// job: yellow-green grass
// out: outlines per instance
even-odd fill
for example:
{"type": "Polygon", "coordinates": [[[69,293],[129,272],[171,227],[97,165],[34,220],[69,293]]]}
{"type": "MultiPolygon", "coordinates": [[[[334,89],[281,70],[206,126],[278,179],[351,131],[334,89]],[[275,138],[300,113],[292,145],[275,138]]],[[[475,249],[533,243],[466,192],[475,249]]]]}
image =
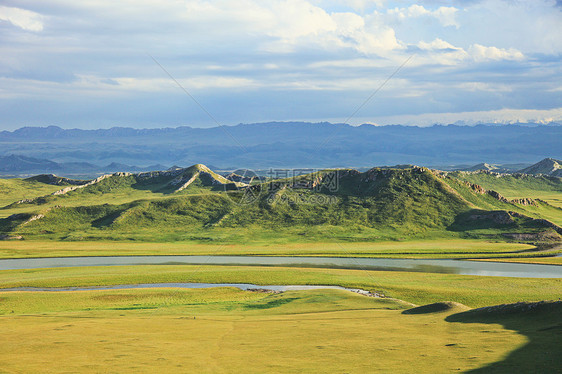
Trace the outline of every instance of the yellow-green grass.
{"type": "Polygon", "coordinates": [[[515,176],[509,175],[497,176],[492,174],[482,173],[453,173],[453,177],[463,180],[478,184],[489,190],[495,190],[504,196],[509,199],[527,198],[540,199],[548,202],[550,204],[562,208],[562,185],[561,180],[551,177],[527,175],[515,176]]]}
{"type": "MultiPolygon", "coordinates": [[[[142,190],[130,189],[132,190],[118,191],[110,193],[84,193],[77,195],[71,193],[60,195],[45,203],[40,205],[30,204],[22,204],[10,207],[9,209],[0,209],[0,218],[4,218],[12,214],[29,213],[33,213],[57,206],[72,207],[86,206],[106,204],[117,205],[129,203],[134,201],[146,199],[155,200],[169,198],[170,194],[155,192],[148,190],[142,190]]],[[[64,188],[64,186],[52,186],[39,183],[40,188],[36,193],[30,192],[20,198],[21,193],[4,195],[0,193],[3,197],[1,201],[0,208],[25,198],[44,196],[64,188]],[[55,187],[54,189],[49,187],[55,187]]],[[[190,195],[210,194],[208,191],[203,193],[190,193],[190,195]]],[[[26,184],[26,190],[31,190],[26,184]]],[[[4,181],[0,179],[0,183],[4,181]]]]}
{"type": "Polygon", "coordinates": [[[65,242],[24,240],[0,241],[0,258],[56,257],[79,256],[154,255],[238,255],[303,256],[371,257],[435,258],[462,258],[496,256],[512,256],[533,255],[533,252],[521,252],[533,249],[532,245],[515,243],[495,242],[480,240],[450,239],[441,240],[423,240],[362,243],[321,243],[251,244],[246,245],[236,244],[202,244],[190,242],[160,243],[124,242],[65,242]]]}
{"type": "MultiPolygon", "coordinates": [[[[556,207],[561,208],[562,208],[562,193],[558,192],[550,192],[542,191],[538,194],[534,193],[529,193],[528,196],[537,196],[535,197],[543,200],[556,207]]],[[[523,193],[517,193],[512,195],[508,198],[520,198],[525,197],[523,193]]]]}
{"type": "Polygon", "coordinates": [[[227,315],[238,314],[251,315],[308,313],[341,310],[388,309],[409,309],[413,305],[398,300],[367,297],[349,291],[339,290],[321,290],[289,291],[279,294],[260,292],[243,291],[233,287],[221,287],[219,288],[197,289],[165,288],[81,291],[36,292],[18,291],[12,292],[0,291],[2,302],[0,306],[0,315],[25,315],[36,314],[47,315],[88,311],[112,311],[143,310],[152,315],[173,314],[194,315],[227,315]],[[346,308],[341,308],[341,303],[345,303],[346,308]]]}
{"type": "MultiPolygon", "coordinates": [[[[27,181],[17,178],[15,179],[0,179],[0,208],[20,200],[33,198],[50,194],[63,188],[60,186],[51,185],[35,181],[27,181]]],[[[0,210],[0,218],[2,218],[9,212],[0,210]]]]}
{"type": "Polygon", "coordinates": [[[389,306],[376,300],[340,291],[288,292],[280,296],[219,289],[212,290],[153,291],[149,290],[48,294],[1,294],[6,304],[25,310],[0,317],[0,333],[4,340],[0,347],[0,367],[7,372],[310,372],[443,372],[473,369],[502,360],[506,354],[525,345],[527,338],[498,325],[451,323],[444,320],[449,313],[422,315],[405,315],[396,310],[380,310],[389,306]],[[139,309],[139,305],[152,307],[156,302],[158,309],[139,309]],[[115,305],[125,306],[117,311],[115,305]]]}
{"type": "Polygon", "coordinates": [[[136,372],[259,373],[272,372],[295,373],[363,373],[367,372],[426,373],[478,370],[495,367],[499,373],[530,372],[537,369],[553,372],[559,368],[560,347],[556,344],[556,321],[550,315],[510,316],[505,328],[499,320],[465,320],[459,312],[466,310],[460,306],[444,312],[424,314],[402,314],[407,305],[395,301],[370,298],[339,290],[294,291],[276,295],[250,292],[229,288],[200,290],[159,289],[63,292],[51,293],[25,292],[0,292],[0,337],[0,372],[136,372]]]}
{"type": "Polygon", "coordinates": [[[305,268],[247,266],[176,265],[145,265],[139,266],[82,267],[0,271],[0,288],[27,287],[79,287],[126,284],[182,282],[225,283],[249,283],[265,285],[338,285],[351,288],[358,288],[380,292],[391,297],[420,305],[447,300],[458,302],[471,307],[476,307],[522,301],[534,301],[558,299],[562,293],[562,278],[552,279],[493,277],[447,274],[406,272],[305,268]]]}
{"type": "Polygon", "coordinates": [[[551,205],[562,209],[562,192],[556,191],[545,191],[521,189],[501,189],[497,192],[499,192],[507,198],[510,199],[516,199],[527,198],[540,199],[545,201],[551,205]]]}
{"type": "Polygon", "coordinates": [[[562,226],[562,207],[558,206],[543,204],[538,205],[540,206],[531,206],[533,205],[526,206],[518,204],[515,204],[523,213],[534,218],[540,218],[547,219],[560,226],[562,226]]]}

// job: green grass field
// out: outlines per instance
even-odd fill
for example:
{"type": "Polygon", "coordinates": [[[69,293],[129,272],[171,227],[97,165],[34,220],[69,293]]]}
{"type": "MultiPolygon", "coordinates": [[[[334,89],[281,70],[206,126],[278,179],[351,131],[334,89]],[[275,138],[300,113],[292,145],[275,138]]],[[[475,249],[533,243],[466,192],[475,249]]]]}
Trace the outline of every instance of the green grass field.
{"type": "Polygon", "coordinates": [[[339,290],[296,291],[279,294],[256,293],[227,288],[204,290],[153,289],[43,293],[33,292],[0,292],[0,333],[4,341],[0,346],[0,367],[7,372],[155,372],[274,372],[341,372],[356,373],[373,372],[424,373],[495,369],[501,373],[510,373],[514,370],[528,372],[538,369],[553,372],[560,364],[560,346],[556,343],[560,309],[552,313],[510,315],[504,326],[500,318],[465,316],[463,307],[427,314],[402,314],[407,305],[398,301],[370,298],[339,290]]]}
{"type": "MultiPolygon", "coordinates": [[[[349,170],[331,171],[302,177],[299,183],[305,185],[331,179],[330,175],[339,176],[340,187],[333,191],[323,181],[314,188],[293,187],[294,181],[282,180],[254,187],[257,199],[249,204],[240,204],[245,195],[242,191],[226,191],[217,178],[207,173],[180,192],[171,176],[114,175],[89,186],[59,195],[40,195],[42,188],[37,191],[38,198],[29,202],[15,203],[22,196],[14,187],[0,191],[3,201],[13,203],[0,210],[0,234],[38,240],[71,241],[118,241],[219,243],[224,244],[259,243],[314,243],[328,240],[332,242],[376,242],[394,240],[469,238],[507,240],[505,234],[525,233],[539,241],[560,239],[559,229],[550,227],[539,219],[546,219],[562,225],[562,209],[543,202],[527,205],[503,200],[474,188],[455,178],[441,176],[425,168],[414,168],[401,170],[376,168],[364,173],[349,170]],[[478,219],[498,212],[510,216],[509,221],[498,221],[491,218],[478,219]]],[[[558,189],[561,182],[534,178],[522,180],[521,194],[525,195],[532,190],[562,194],[558,189]]],[[[29,184],[22,190],[31,190],[39,181],[21,180],[3,180],[4,185],[29,184]]],[[[182,178],[199,175],[195,167],[186,170],[182,178]]],[[[58,186],[44,185],[51,190],[58,186]]]]}
{"type": "MultiPolygon", "coordinates": [[[[469,309],[501,304],[559,299],[562,294],[562,279],[489,277],[436,273],[290,267],[189,265],[145,265],[139,266],[74,267],[0,271],[0,372],[191,372],[260,373],[269,372],[428,373],[460,371],[477,373],[554,372],[562,367],[560,340],[562,308],[554,303],[475,311],[469,309]],[[16,287],[82,287],[174,282],[247,283],[266,285],[337,285],[385,294],[386,298],[372,298],[341,290],[290,291],[279,294],[243,291],[233,288],[195,289],[161,288],[82,291],[32,292],[1,290],[16,287]],[[446,301],[461,303],[439,313],[434,305],[427,308],[431,313],[403,314],[408,307],[446,301]]],[[[498,178],[475,173],[464,179],[495,190],[509,198],[531,197],[546,200],[530,206],[502,200],[456,179],[439,177],[427,169],[390,170],[378,169],[362,174],[346,171],[338,191],[290,189],[285,180],[277,190],[263,191],[253,204],[238,204],[241,192],[225,192],[212,183],[219,179],[199,166],[191,170],[204,175],[182,192],[160,175],[150,180],[134,176],[111,177],[95,185],[57,196],[49,195],[62,187],[29,180],[0,180],[0,207],[22,199],[39,199],[0,210],[0,234],[25,240],[0,240],[0,259],[40,257],[142,255],[259,255],[415,258],[467,258],[562,265],[562,257],[548,257],[562,252],[554,243],[559,239],[554,228],[546,226],[538,218],[562,224],[560,180],[534,177],[498,178]],[[331,197],[330,203],[307,203],[305,199],[331,197]]],[[[303,177],[303,182],[313,182],[316,177],[303,177]]]]}
{"type": "Polygon", "coordinates": [[[202,244],[189,242],[159,243],[115,242],[64,242],[42,241],[0,241],[0,258],[53,257],[82,256],[152,255],[251,255],[284,256],[327,256],[350,257],[387,257],[410,258],[459,258],[508,256],[532,256],[536,253],[530,250],[536,247],[528,244],[497,242],[478,240],[450,239],[446,240],[420,240],[365,243],[288,243],[284,244],[270,243],[265,244],[253,243],[247,245],[235,244],[202,244]]]}
{"type": "MultiPolygon", "coordinates": [[[[19,178],[17,179],[0,179],[0,208],[20,200],[26,199],[30,199],[49,194],[61,189],[61,186],[57,186],[35,181],[27,181],[19,178]]],[[[4,218],[7,213],[4,211],[0,210],[0,218],[4,218]]]]}
{"type": "Polygon", "coordinates": [[[456,301],[471,307],[477,307],[521,301],[534,301],[558,299],[562,293],[562,279],[489,277],[464,275],[390,271],[377,271],[310,268],[244,266],[179,265],[145,265],[141,266],[121,266],[10,270],[0,272],[0,288],[25,287],[69,287],[148,283],[185,282],[220,283],[233,283],[315,285],[338,285],[350,288],[359,288],[382,293],[388,296],[419,305],[447,300],[456,301]]]}
{"type": "Polygon", "coordinates": [[[504,175],[497,177],[496,175],[488,173],[476,173],[454,172],[450,174],[456,178],[480,185],[489,190],[494,190],[511,199],[520,198],[528,198],[541,199],[546,201],[550,204],[562,208],[562,181],[556,177],[527,175],[504,175]]]}

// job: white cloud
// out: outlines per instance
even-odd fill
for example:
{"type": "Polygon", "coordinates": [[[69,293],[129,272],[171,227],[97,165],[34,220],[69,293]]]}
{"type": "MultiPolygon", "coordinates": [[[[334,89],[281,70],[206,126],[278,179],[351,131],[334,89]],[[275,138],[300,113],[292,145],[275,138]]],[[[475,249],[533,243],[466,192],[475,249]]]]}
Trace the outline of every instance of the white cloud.
{"type": "Polygon", "coordinates": [[[464,90],[475,92],[477,91],[496,92],[510,92],[514,89],[508,85],[502,84],[492,84],[481,82],[466,82],[458,85],[457,84],[457,88],[464,90]]]}
{"type": "Polygon", "coordinates": [[[420,49],[429,53],[427,56],[420,56],[415,60],[418,60],[418,64],[428,64],[435,63],[443,65],[456,65],[468,57],[467,52],[462,48],[457,47],[441,39],[437,38],[430,42],[420,41],[417,45],[420,49]]]}
{"type": "Polygon", "coordinates": [[[188,2],[184,18],[192,24],[205,20],[207,33],[212,34],[228,28],[236,30],[243,35],[259,35],[269,37],[259,43],[259,50],[271,53],[283,53],[287,54],[309,49],[333,51],[341,49],[350,49],[363,53],[371,53],[378,54],[401,47],[393,29],[374,17],[362,16],[352,12],[330,12],[307,0],[273,0],[265,2],[246,0],[241,2],[193,0],[188,2]]]}
{"type": "Polygon", "coordinates": [[[554,0],[515,1],[511,0],[488,0],[469,3],[464,10],[458,14],[459,21],[466,32],[465,40],[482,45],[492,45],[504,48],[515,48],[525,54],[536,53],[556,55],[562,53],[562,7],[556,5],[554,0]]]}
{"type": "Polygon", "coordinates": [[[489,47],[478,44],[474,44],[469,47],[468,52],[473,59],[477,62],[487,61],[492,60],[523,60],[525,57],[522,52],[514,48],[505,49],[494,47],[493,46],[489,47]]]}
{"type": "MultiPolygon", "coordinates": [[[[182,95],[177,87],[145,53],[150,53],[189,90],[207,99],[236,92],[238,103],[252,103],[296,95],[307,98],[287,110],[296,115],[316,111],[319,118],[330,109],[355,96],[360,101],[366,92],[376,87],[410,56],[415,55],[384,88],[384,96],[396,99],[376,109],[388,114],[397,113],[466,111],[507,107],[554,107],[560,102],[560,87],[562,43],[562,14],[551,0],[518,1],[506,0],[467,1],[355,0],[179,0],[168,2],[157,0],[51,0],[42,2],[29,0],[1,0],[0,28],[5,31],[0,36],[0,97],[11,99],[0,102],[3,111],[19,116],[14,108],[24,108],[29,97],[28,107],[37,108],[37,118],[43,119],[40,111],[53,98],[65,103],[72,99],[87,107],[91,98],[109,97],[146,99],[153,92],[155,97],[182,95]],[[314,95],[323,97],[322,103],[315,106],[314,95]],[[314,94],[306,97],[306,90],[314,90],[314,94]]],[[[283,108],[269,109],[262,105],[259,109],[282,121],[283,108]]],[[[244,122],[246,118],[232,118],[236,122],[244,122]]],[[[233,113],[225,107],[224,113],[233,113]]]]}
{"type": "Polygon", "coordinates": [[[417,45],[419,47],[424,50],[456,50],[460,49],[445,41],[438,38],[437,38],[430,42],[420,41],[417,45]]]}
{"type": "Polygon", "coordinates": [[[432,11],[427,9],[423,6],[418,4],[414,4],[407,8],[396,8],[388,10],[388,14],[394,16],[403,21],[409,18],[430,17],[436,18],[443,27],[452,26],[459,28],[460,26],[456,19],[457,8],[453,7],[446,7],[442,6],[437,9],[432,11]]]}
{"type": "Polygon", "coordinates": [[[12,7],[0,6],[0,20],[8,21],[15,26],[27,31],[43,31],[43,17],[39,14],[28,10],[12,7]]]}
{"type": "Polygon", "coordinates": [[[453,7],[441,7],[432,13],[434,17],[435,17],[440,21],[443,26],[453,26],[459,28],[460,26],[456,19],[456,14],[458,11],[458,9],[453,7]]]}
{"type": "Polygon", "coordinates": [[[541,110],[531,109],[504,108],[499,110],[479,111],[427,113],[423,114],[407,115],[386,116],[366,118],[358,118],[354,119],[354,124],[370,123],[374,123],[382,125],[391,124],[402,124],[424,126],[429,126],[438,123],[447,124],[461,122],[468,124],[485,123],[514,123],[518,122],[523,123],[534,122],[541,123],[558,122],[562,121],[562,108],[557,108],[541,110]]]}

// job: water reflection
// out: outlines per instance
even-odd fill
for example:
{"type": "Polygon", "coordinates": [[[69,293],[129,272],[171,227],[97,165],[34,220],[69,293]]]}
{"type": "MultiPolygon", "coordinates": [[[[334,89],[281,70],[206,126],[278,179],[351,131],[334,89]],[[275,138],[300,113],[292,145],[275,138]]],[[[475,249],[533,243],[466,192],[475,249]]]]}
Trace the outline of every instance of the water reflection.
{"type": "Polygon", "coordinates": [[[359,258],[313,257],[233,256],[121,256],[109,257],[102,256],[98,257],[31,258],[25,259],[10,259],[0,260],[0,270],[36,269],[41,268],[89,266],[159,265],[200,265],[243,266],[270,266],[349,269],[355,269],[379,271],[400,271],[473,275],[534,278],[562,278],[562,266],[535,264],[510,263],[440,259],[405,259],[359,258]]]}

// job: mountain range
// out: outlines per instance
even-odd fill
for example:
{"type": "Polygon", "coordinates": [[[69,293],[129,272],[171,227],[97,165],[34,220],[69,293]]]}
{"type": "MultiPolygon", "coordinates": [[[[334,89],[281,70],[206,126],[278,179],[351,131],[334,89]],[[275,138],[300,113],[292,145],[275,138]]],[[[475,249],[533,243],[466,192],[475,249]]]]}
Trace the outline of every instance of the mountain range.
{"type": "MultiPolygon", "coordinates": [[[[139,239],[143,238],[205,241],[209,240],[236,241],[247,235],[247,241],[269,236],[308,239],[326,237],[326,230],[339,240],[368,240],[411,237],[519,238],[530,240],[558,240],[562,234],[560,209],[546,201],[532,198],[507,198],[495,191],[469,181],[463,172],[440,172],[421,167],[393,168],[372,168],[364,172],[351,169],[328,170],[268,181],[254,180],[247,183],[225,178],[202,164],[198,164],[185,168],[176,168],[165,171],[108,174],[89,181],[79,181],[47,175],[24,179],[0,180],[8,192],[3,197],[7,204],[0,209],[0,234],[6,237],[38,238],[45,237],[67,240],[98,239],[139,239]],[[28,190],[21,199],[22,190],[28,190]]],[[[562,190],[561,179],[528,176],[520,182],[533,190],[533,195],[562,190]]]]}
{"type": "MultiPolygon", "coordinates": [[[[394,125],[388,126],[332,124],[327,122],[316,123],[296,122],[272,122],[208,128],[183,127],[154,129],[115,128],[94,130],[64,129],[55,126],[45,127],[26,127],[13,131],[0,131],[0,157],[13,155],[50,160],[57,163],[84,163],[96,165],[110,165],[114,163],[128,165],[153,165],[143,170],[155,169],[154,165],[189,165],[202,162],[216,169],[250,168],[254,169],[311,167],[316,168],[351,167],[359,168],[374,165],[414,164],[440,168],[478,164],[485,160],[494,164],[530,164],[536,160],[550,157],[562,159],[562,148],[559,141],[562,137],[562,126],[556,124],[542,125],[538,124],[482,125],[471,126],[439,125],[424,127],[394,125]]],[[[84,170],[90,167],[85,164],[65,165],[84,170]]],[[[111,171],[106,167],[98,167],[99,171],[111,171]]],[[[129,171],[137,171],[131,166],[129,171]]]]}
{"type": "Polygon", "coordinates": [[[104,166],[100,166],[87,162],[57,162],[45,159],[25,156],[21,155],[12,154],[7,156],[0,156],[0,175],[12,175],[40,173],[59,173],[73,175],[80,175],[84,176],[93,175],[101,173],[128,172],[158,170],[165,170],[166,166],[157,164],[144,167],[133,166],[114,162],[104,166]]]}

